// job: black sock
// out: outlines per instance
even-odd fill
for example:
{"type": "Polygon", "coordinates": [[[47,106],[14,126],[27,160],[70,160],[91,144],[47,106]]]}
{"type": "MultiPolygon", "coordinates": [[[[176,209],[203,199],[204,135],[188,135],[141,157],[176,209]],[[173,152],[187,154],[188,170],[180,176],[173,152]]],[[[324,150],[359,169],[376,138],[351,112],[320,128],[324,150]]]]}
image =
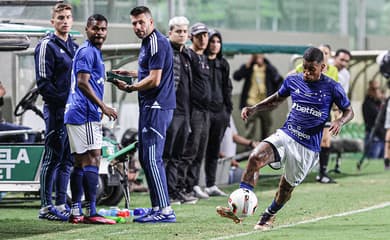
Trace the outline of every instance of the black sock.
{"type": "Polygon", "coordinates": [[[385,158],[384,161],[384,163],[385,167],[389,167],[390,165],[390,159],[389,158],[385,158]]]}
{"type": "Polygon", "coordinates": [[[277,213],[283,206],[284,205],[281,205],[277,204],[275,200],[273,200],[273,201],[269,207],[267,208],[268,212],[269,213],[273,215],[277,213]]]}
{"type": "Polygon", "coordinates": [[[319,158],[319,168],[320,166],[319,173],[320,171],[320,176],[325,175],[326,175],[328,162],[329,161],[330,149],[329,147],[321,147],[321,150],[319,158]]]}

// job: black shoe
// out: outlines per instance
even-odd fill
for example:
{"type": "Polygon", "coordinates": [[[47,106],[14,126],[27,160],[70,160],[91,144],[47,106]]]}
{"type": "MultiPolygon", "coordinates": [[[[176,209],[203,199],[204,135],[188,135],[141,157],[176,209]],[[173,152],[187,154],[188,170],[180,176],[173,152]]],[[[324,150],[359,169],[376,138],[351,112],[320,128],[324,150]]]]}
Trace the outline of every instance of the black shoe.
{"type": "Polygon", "coordinates": [[[385,170],[390,170],[390,159],[386,158],[385,160],[384,158],[384,166],[385,170]]]}
{"type": "Polygon", "coordinates": [[[195,204],[198,200],[199,199],[191,194],[188,194],[183,191],[178,193],[178,199],[181,200],[181,203],[186,204],[195,204]]]}
{"type": "Polygon", "coordinates": [[[322,174],[322,175],[316,177],[316,180],[320,183],[327,184],[336,183],[338,183],[326,174],[322,174]]]}
{"type": "Polygon", "coordinates": [[[267,209],[261,216],[260,219],[254,227],[255,230],[259,230],[264,231],[269,230],[273,227],[273,223],[275,219],[275,215],[273,214],[268,213],[267,209]]]}

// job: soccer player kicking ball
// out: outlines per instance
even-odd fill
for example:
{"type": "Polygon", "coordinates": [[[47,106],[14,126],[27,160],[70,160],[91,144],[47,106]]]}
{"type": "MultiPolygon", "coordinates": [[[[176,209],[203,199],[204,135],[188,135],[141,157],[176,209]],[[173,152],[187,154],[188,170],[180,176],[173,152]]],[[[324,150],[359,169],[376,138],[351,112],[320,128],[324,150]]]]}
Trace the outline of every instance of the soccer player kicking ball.
{"type": "Polygon", "coordinates": [[[73,170],[71,174],[70,181],[72,196],[72,201],[71,214],[69,218],[70,223],[116,224],[114,220],[107,219],[97,214],[96,209],[96,196],[98,181],[98,175],[101,156],[102,140],[102,128],[101,119],[103,114],[114,120],[117,118],[117,113],[113,108],[109,107],[103,103],[105,71],[105,67],[102,57],[101,48],[107,36],[107,19],[98,13],[89,17],[87,21],[86,32],[88,39],[80,46],[75,55],[72,68],[71,88],[65,112],[65,122],[68,132],[71,151],[74,156],[75,161],[73,170]],[[83,193],[85,194],[86,204],[86,211],[84,216],[82,211],[81,200],[83,193]]]}
{"type": "MultiPolygon", "coordinates": [[[[280,162],[284,168],[274,200],[265,210],[262,214],[254,229],[259,230],[266,230],[270,229],[277,213],[291,197],[292,192],[296,186],[300,184],[318,161],[323,127],[328,118],[333,102],[337,105],[342,112],[342,116],[331,123],[330,131],[333,135],[337,135],[344,124],[352,119],[354,115],[350,102],[340,84],[321,73],[324,67],[323,54],[318,48],[311,47],[306,50],[303,57],[303,73],[293,74],[287,77],[278,91],[266,99],[251,107],[246,107],[242,109],[241,117],[245,120],[255,112],[271,110],[281,104],[287,97],[291,96],[292,102],[291,110],[284,125],[273,134],[261,142],[250,154],[247,167],[242,177],[241,187],[252,191],[259,177],[259,169],[271,163],[280,162]]],[[[232,219],[236,222],[240,222],[230,209],[225,207],[217,207],[217,212],[222,216],[232,219]]]]}

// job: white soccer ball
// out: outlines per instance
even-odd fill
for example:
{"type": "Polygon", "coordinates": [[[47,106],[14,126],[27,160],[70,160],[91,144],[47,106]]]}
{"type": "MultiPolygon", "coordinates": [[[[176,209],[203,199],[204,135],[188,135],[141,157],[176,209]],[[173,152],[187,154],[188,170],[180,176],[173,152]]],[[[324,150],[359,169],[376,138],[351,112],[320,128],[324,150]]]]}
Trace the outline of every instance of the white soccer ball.
{"type": "Polygon", "coordinates": [[[239,218],[246,217],[250,216],[254,214],[256,210],[258,202],[258,200],[254,192],[247,189],[241,188],[239,188],[230,194],[228,201],[228,204],[233,213],[239,218]]]}

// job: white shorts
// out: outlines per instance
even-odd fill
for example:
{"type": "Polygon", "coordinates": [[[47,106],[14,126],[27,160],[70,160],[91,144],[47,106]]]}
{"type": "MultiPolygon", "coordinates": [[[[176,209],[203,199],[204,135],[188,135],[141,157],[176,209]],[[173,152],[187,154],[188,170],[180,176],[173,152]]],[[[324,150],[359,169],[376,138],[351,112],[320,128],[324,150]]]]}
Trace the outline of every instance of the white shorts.
{"type": "Polygon", "coordinates": [[[281,130],[279,129],[273,134],[262,141],[268,142],[274,145],[278,152],[280,156],[281,160],[281,166],[284,167],[284,176],[287,181],[290,185],[294,187],[298,185],[302,182],[313,167],[317,164],[319,157],[319,153],[311,150],[305,147],[297,142],[281,130]]]}
{"type": "Polygon", "coordinates": [[[102,126],[101,122],[86,122],[85,124],[79,125],[66,124],[69,140],[71,152],[72,153],[82,154],[90,150],[98,149],[102,149],[102,126]]]}

